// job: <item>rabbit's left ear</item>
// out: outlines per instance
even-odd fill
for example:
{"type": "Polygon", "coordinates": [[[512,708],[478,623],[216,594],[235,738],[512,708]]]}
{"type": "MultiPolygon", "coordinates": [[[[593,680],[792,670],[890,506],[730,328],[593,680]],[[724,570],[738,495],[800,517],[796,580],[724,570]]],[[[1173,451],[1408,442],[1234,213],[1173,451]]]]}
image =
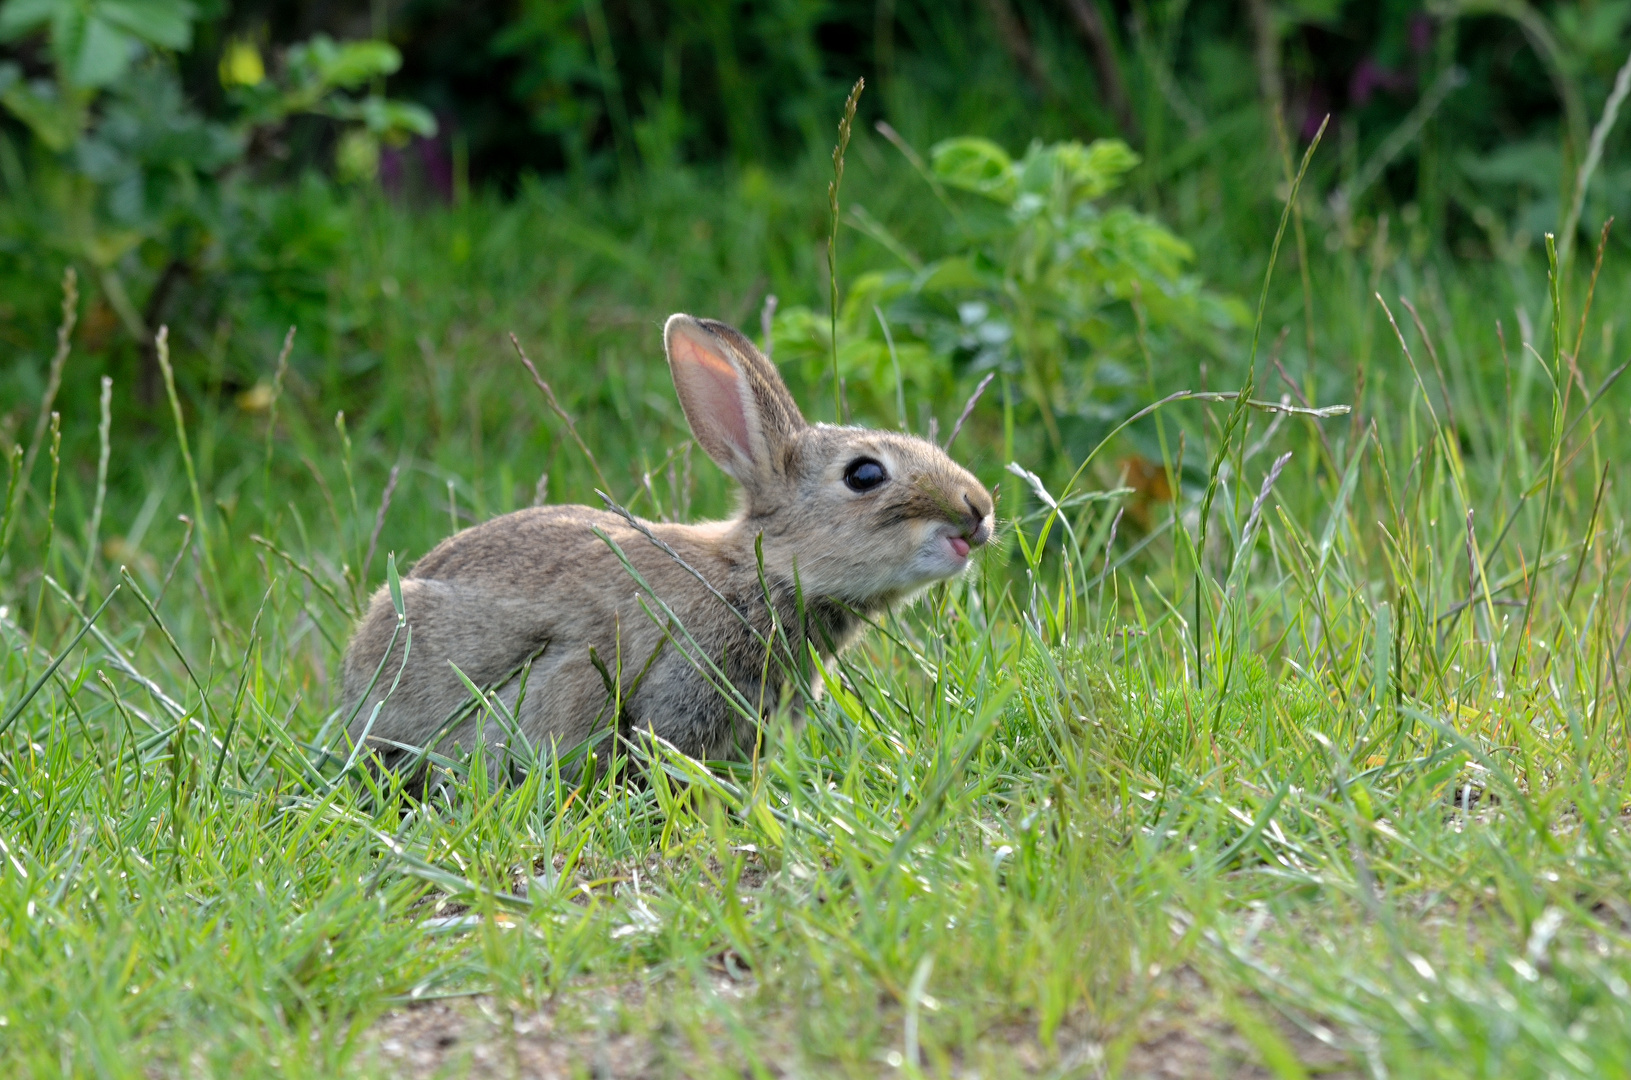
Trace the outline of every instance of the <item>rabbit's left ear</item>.
{"type": "Polygon", "coordinates": [[[775,367],[742,334],[722,323],[675,313],[665,324],[665,347],[677,393],[693,433],[708,455],[738,482],[748,485],[780,472],[785,446],[806,424],[775,367]]]}

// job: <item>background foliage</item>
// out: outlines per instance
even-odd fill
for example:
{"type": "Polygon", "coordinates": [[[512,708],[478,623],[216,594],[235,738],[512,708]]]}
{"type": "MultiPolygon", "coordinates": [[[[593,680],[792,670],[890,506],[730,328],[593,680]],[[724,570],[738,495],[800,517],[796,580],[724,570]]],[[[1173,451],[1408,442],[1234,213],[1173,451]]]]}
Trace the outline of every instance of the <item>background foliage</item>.
{"type": "MultiPolygon", "coordinates": [[[[866,76],[843,242],[846,275],[980,264],[989,281],[945,296],[929,354],[921,317],[903,328],[907,377],[950,394],[999,364],[969,336],[1015,334],[1006,372],[1057,448],[1083,446],[1134,404],[1129,386],[1227,359],[1210,332],[1168,342],[1163,298],[1187,275],[1242,295],[1258,272],[1291,158],[1331,118],[1297,223],[1295,265],[1375,243],[1400,243],[1424,267],[1452,258],[1534,269],[1540,235],[1576,211],[1564,261],[1626,197],[1624,137],[1612,123],[1582,199],[1573,198],[1592,125],[1610,89],[1631,8],[1608,0],[1574,3],[1103,2],[1032,3],[1027,0],[624,4],[611,0],[544,0],[475,6],[420,0],[359,6],[147,1],[106,5],[10,0],[0,21],[0,184],[0,334],[15,351],[0,384],[9,401],[36,400],[43,386],[61,268],[78,267],[89,350],[105,354],[144,411],[158,402],[152,333],[171,321],[183,384],[214,379],[228,393],[264,383],[287,324],[303,327],[295,368],[334,395],[363,394],[378,352],[358,332],[358,304],[334,301],[344,241],[376,198],[408,209],[492,199],[598,198],[710,224],[694,193],[712,187],[757,223],[743,280],[780,297],[784,314],[821,308],[825,265],[807,246],[826,229],[818,193],[839,101],[856,75],[866,76]],[[914,170],[909,159],[965,134],[989,139],[990,153],[1025,158],[1028,144],[1117,139],[1130,148],[1126,189],[1092,196],[1108,222],[1163,221],[1181,243],[1117,239],[1123,274],[1159,249],[1161,287],[1148,291],[1151,369],[1135,347],[1130,278],[1112,287],[1108,306],[1079,292],[1064,337],[993,294],[1057,207],[1007,237],[992,232],[976,204],[922,198],[960,184],[914,170]],[[1001,314],[984,329],[945,321],[957,305],[1001,314]],[[872,129],[883,120],[906,156],[872,129]],[[1080,379],[1058,384],[1063,357],[1080,379]],[[1323,237],[1307,251],[1310,221],[1323,237]]],[[[884,375],[874,276],[850,296],[844,328],[874,383],[884,375]]],[[[69,377],[64,402],[94,401],[95,383],[69,377]]],[[[606,223],[646,263],[657,256],[619,224],[606,223]]],[[[449,250],[454,266],[471,257],[464,231],[449,250]]],[[[816,320],[787,332],[815,347],[816,320]]],[[[745,295],[726,310],[751,321],[745,295]]],[[[909,290],[923,312],[922,281],[909,290]]]]}

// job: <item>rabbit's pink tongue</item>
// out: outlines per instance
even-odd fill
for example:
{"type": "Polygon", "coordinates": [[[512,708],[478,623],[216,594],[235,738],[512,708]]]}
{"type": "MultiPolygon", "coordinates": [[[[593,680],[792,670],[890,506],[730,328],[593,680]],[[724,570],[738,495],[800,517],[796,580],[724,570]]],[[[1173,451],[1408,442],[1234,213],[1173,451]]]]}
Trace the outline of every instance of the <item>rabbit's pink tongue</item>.
{"type": "Polygon", "coordinates": [[[970,551],[970,546],[967,540],[959,536],[949,537],[949,542],[952,549],[959,558],[966,557],[970,551]]]}

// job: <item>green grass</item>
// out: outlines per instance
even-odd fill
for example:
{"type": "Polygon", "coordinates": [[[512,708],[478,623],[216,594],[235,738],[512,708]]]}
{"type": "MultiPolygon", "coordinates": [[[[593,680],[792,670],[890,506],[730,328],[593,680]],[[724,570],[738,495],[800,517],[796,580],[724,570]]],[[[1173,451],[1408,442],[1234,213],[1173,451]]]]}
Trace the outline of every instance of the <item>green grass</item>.
{"type": "MultiPolygon", "coordinates": [[[[891,617],[828,674],[837,689],[797,732],[773,718],[757,762],[712,768],[665,754],[569,784],[541,769],[517,785],[456,764],[443,791],[418,806],[344,767],[335,676],[350,622],[393,551],[405,565],[454,526],[529,504],[542,474],[552,501],[591,500],[595,476],[507,350],[514,329],[573,414],[619,498],[644,515],[694,517],[725,510],[726,483],[686,442],[657,345],[660,318],[681,307],[753,325],[764,288],[819,299],[818,212],[752,176],[726,200],[681,183],[616,206],[544,191],[427,214],[351,205],[348,243],[276,384],[277,340],[177,325],[178,405],[133,418],[120,391],[101,539],[86,540],[98,496],[95,408],[65,414],[60,454],[45,439],[0,564],[0,1059],[9,1075],[400,1075],[396,1046],[424,1029],[458,1036],[412,1069],[520,1071],[553,1054],[566,1075],[1141,1075],[1165,1060],[1204,1074],[1447,1076],[1604,1076],[1631,1070],[1631,839],[1627,839],[1626,504],[1611,463],[1626,455],[1622,391],[1609,389],[1624,272],[1611,261],[1581,336],[1584,273],[1551,307],[1536,266],[1511,274],[1341,245],[1315,266],[1316,356],[1299,353],[1304,298],[1294,271],[1270,290],[1256,396],[1280,398],[1278,330],[1293,327],[1284,358],[1318,405],[1352,401],[1355,413],[1323,420],[1192,401],[1169,404],[1063,490],[1069,472],[1021,413],[1013,454],[1066,509],[1059,515],[1005,462],[1002,398],[987,396],[958,452],[1002,493],[1003,537],[972,574],[891,617]],[[1114,493],[1132,446],[1166,446],[1178,500],[1114,493]],[[260,379],[281,394],[237,398],[223,388],[260,379]],[[1193,553],[1208,485],[1215,485],[1202,559],[1193,553]],[[1406,356],[1372,288],[1401,320],[1406,356]]],[[[1158,355],[1151,398],[1202,384],[1182,355],[1158,355]]],[[[1202,259],[1212,280],[1254,296],[1262,269],[1202,259]]],[[[72,357],[65,402],[93,401],[94,365],[72,357]]],[[[849,190],[889,212],[857,156],[849,190]]],[[[1243,383],[1244,367],[1204,375],[1209,390],[1243,383]]],[[[794,386],[814,416],[826,416],[821,386],[794,386]]],[[[962,401],[921,402],[949,425],[962,401]]]]}

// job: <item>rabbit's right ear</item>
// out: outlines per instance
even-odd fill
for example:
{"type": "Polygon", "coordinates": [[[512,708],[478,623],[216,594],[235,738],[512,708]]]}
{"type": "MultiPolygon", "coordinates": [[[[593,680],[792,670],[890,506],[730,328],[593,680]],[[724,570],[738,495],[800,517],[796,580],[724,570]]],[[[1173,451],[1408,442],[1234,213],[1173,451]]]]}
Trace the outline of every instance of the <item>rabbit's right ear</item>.
{"type": "Polygon", "coordinates": [[[740,333],[723,323],[675,313],[665,323],[665,347],[677,393],[691,429],[704,450],[724,470],[744,486],[781,472],[782,449],[806,424],[775,367],[740,333]]]}

